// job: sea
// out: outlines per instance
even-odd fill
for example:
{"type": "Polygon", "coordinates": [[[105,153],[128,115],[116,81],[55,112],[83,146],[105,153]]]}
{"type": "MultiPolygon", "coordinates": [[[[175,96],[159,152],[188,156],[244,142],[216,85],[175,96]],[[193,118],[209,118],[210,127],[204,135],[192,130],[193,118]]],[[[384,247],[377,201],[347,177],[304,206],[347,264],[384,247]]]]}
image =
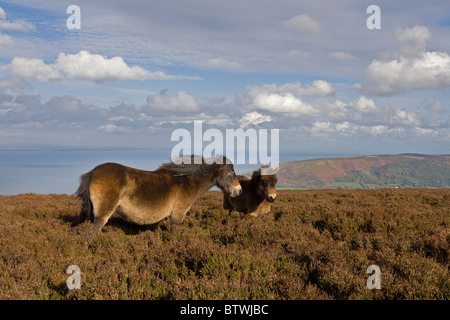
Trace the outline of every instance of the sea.
{"type": "MultiPolygon", "coordinates": [[[[89,171],[98,165],[107,162],[114,162],[144,170],[156,170],[160,165],[171,161],[170,151],[162,150],[131,148],[109,148],[101,149],[79,148],[25,148],[23,149],[0,149],[0,195],[12,195],[25,193],[48,194],[74,194],[78,187],[81,175],[89,171]]],[[[335,155],[319,155],[279,154],[280,162],[330,157],[335,157],[335,155]]],[[[260,166],[253,164],[235,165],[235,170],[237,174],[245,173],[256,169],[260,166]]]]}

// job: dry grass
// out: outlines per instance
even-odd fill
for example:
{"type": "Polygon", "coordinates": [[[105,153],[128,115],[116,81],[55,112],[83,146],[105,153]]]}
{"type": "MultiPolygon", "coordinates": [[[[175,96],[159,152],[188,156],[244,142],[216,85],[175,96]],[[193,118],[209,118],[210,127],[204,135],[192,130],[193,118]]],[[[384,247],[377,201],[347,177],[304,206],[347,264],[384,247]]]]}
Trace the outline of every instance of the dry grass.
{"type": "Polygon", "coordinates": [[[101,235],[88,247],[82,234],[89,224],[82,224],[77,233],[70,230],[70,221],[79,213],[80,201],[73,196],[28,194],[13,196],[0,196],[0,299],[68,299],[66,267],[77,264],[82,272],[82,286],[69,298],[76,299],[437,299],[448,300],[450,291],[448,258],[450,239],[450,189],[385,189],[381,190],[348,190],[280,191],[269,215],[256,218],[235,212],[229,213],[221,209],[221,193],[210,192],[195,203],[182,226],[171,226],[165,221],[150,227],[137,227],[113,218],[103,229],[101,235]],[[366,286],[366,268],[373,263],[381,268],[381,290],[369,290],[366,286]]]}

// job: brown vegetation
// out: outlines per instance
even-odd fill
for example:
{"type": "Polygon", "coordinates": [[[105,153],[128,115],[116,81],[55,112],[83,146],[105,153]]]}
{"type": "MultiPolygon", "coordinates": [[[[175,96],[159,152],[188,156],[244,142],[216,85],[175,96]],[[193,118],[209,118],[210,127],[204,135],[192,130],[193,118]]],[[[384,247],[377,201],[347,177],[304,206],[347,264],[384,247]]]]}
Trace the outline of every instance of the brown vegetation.
{"type": "Polygon", "coordinates": [[[66,270],[69,265],[77,265],[81,268],[82,286],[69,298],[76,299],[439,299],[448,300],[450,296],[449,269],[448,259],[450,239],[450,189],[384,189],[380,190],[280,190],[270,214],[255,218],[241,213],[222,210],[222,192],[209,192],[194,204],[182,225],[172,226],[166,221],[150,227],[138,227],[113,218],[107,223],[99,237],[88,247],[82,229],[88,227],[88,223],[82,224],[78,233],[71,230],[70,223],[79,213],[81,202],[75,197],[63,195],[44,195],[26,194],[14,196],[0,196],[0,299],[67,299],[66,270]],[[370,290],[366,287],[367,267],[374,264],[381,268],[381,290],[370,290]]]}

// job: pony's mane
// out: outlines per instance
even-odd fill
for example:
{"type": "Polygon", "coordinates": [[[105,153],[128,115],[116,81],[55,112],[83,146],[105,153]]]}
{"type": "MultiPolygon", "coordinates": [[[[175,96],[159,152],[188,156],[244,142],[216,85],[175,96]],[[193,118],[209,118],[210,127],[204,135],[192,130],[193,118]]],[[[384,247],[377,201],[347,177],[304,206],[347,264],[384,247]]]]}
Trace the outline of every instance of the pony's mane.
{"type": "Polygon", "coordinates": [[[182,176],[186,176],[194,174],[204,174],[209,172],[215,168],[214,164],[220,164],[219,160],[222,160],[223,164],[226,165],[230,163],[228,159],[224,157],[219,158],[219,156],[212,158],[205,159],[203,156],[191,155],[193,156],[185,156],[175,159],[175,164],[174,161],[162,164],[156,171],[164,171],[172,173],[176,175],[182,176]]]}

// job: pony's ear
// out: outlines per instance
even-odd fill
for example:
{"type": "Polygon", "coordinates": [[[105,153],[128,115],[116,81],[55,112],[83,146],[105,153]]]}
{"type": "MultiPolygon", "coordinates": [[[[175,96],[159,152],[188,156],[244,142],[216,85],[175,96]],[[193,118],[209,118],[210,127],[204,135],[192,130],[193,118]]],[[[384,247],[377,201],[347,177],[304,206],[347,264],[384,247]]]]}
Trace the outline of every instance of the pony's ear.
{"type": "Polygon", "coordinates": [[[252,179],[256,181],[259,181],[261,177],[261,169],[260,169],[253,171],[252,175],[252,179]]]}

